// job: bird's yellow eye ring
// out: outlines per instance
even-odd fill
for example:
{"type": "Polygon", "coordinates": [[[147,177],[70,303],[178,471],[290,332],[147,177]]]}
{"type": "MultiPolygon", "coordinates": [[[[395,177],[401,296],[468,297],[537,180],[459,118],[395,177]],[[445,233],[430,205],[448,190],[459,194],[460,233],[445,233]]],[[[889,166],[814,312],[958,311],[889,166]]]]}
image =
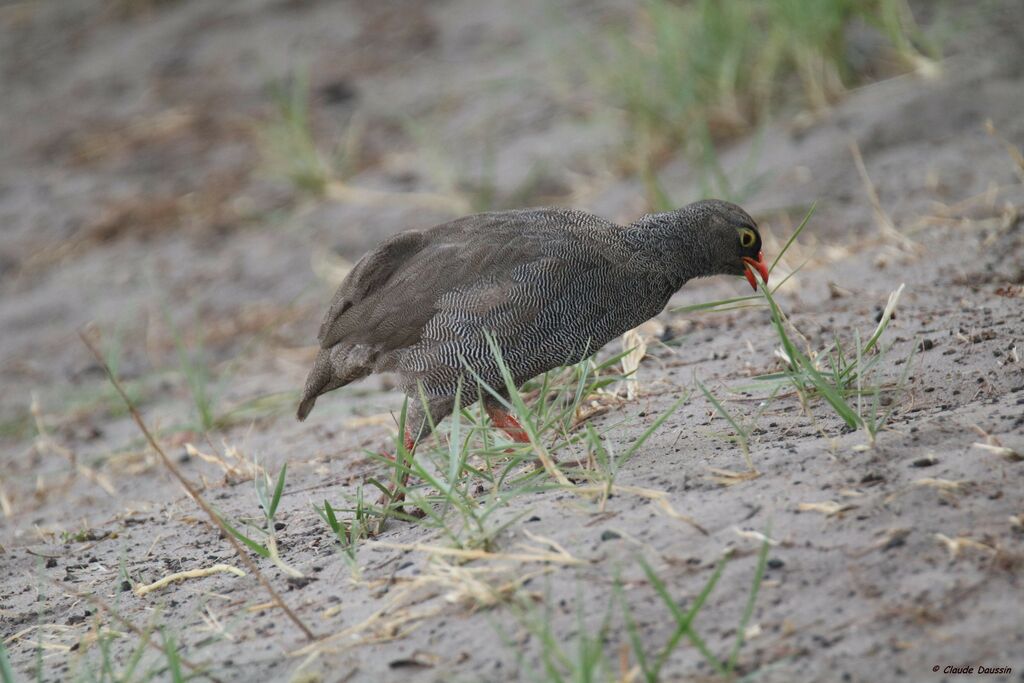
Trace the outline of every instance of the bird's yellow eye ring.
{"type": "Polygon", "coordinates": [[[753,247],[756,241],[756,235],[750,228],[741,228],[738,230],[740,237],[740,243],[742,248],[749,248],[753,247]]]}

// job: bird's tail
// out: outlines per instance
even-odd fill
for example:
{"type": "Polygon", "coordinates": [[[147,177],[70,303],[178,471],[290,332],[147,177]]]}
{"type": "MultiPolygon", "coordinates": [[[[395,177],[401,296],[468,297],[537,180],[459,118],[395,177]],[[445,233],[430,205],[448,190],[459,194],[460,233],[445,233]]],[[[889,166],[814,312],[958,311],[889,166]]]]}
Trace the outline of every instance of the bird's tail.
{"type": "Polygon", "coordinates": [[[336,387],[331,385],[334,376],[329,349],[320,349],[313,366],[307,378],[303,392],[297,411],[297,419],[301,421],[306,418],[314,406],[318,396],[336,387]]]}

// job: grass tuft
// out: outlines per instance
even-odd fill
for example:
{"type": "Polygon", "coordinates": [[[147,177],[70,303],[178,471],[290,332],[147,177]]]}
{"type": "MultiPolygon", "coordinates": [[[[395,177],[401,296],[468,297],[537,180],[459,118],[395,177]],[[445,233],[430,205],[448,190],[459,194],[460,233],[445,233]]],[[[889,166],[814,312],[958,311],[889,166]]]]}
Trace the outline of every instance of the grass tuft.
{"type": "Polygon", "coordinates": [[[230,534],[251,551],[273,563],[287,575],[294,578],[302,578],[302,573],[285,563],[279,555],[275,530],[275,519],[278,506],[284,489],[287,472],[287,464],[284,464],[278,474],[272,490],[270,488],[272,481],[268,473],[262,467],[253,466],[255,492],[264,517],[262,527],[246,524],[263,538],[262,542],[242,531],[220,514],[219,520],[230,534]]]}
{"type": "MultiPolygon", "coordinates": [[[[785,386],[794,390],[807,411],[813,398],[822,398],[850,429],[863,429],[868,438],[868,445],[873,447],[878,433],[897,407],[896,401],[888,400],[889,408],[883,411],[883,395],[902,392],[908,377],[916,345],[912,344],[910,354],[904,361],[905,367],[895,383],[886,383],[877,379],[891,345],[883,343],[883,337],[891,321],[904,286],[891,293],[878,323],[866,342],[861,342],[860,332],[854,331],[853,347],[844,346],[838,334],[832,344],[816,352],[809,349],[805,338],[791,323],[776,300],[775,294],[799,268],[771,287],[762,281],[758,294],[713,301],[674,309],[675,312],[722,312],[767,305],[780,346],[776,354],[784,360],[785,367],[781,372],[758,376],[757,381],[776,384],[758,410],[759,415],[785,386]]],[[[723,403],[698,381],[697,385],[716,410],[735,430],[737,440],[749,467],[753,469],[749,453],[750,435],[752,427],[726,409],[723,403]]],[[[816,208],[813,204],[773,261],[769,270],[770,274],[807,226],[816,208]]]]}
{"type": "Polygon", "coordinates": [[[714,141],[747,132],[780,107],[779,93],[799,92],[799,104],[815,111],[824,109],[859,78],[845,43],[846,28],[855,22],[871,24],[884,37],[892,53],[909,68],[919,68],[928,61],[917,48],[925,40],[904,0],[874,0],[866,3],[847,0],[701,0],[681,4],[670,0],[645,0],[633,27],[613,33],[600,42],[609,48],[593,60],[588,73],[598,89],[621,108],[630,136],[625,145],[638,157],[631,163],[646,176],[679,148],[724,191],[729,185],[714,153],[714,141]]]}
{"type": "MultiPolygon", "coordinates": [[[[850,429],[864,428],[872,447],[879,430],[895,409],[895,405],[883,414],[880,410],[881,396],[886,387],[872,379],[889,349],[880,345],[880,341],[890,322],[904,284],[896,290],[890,294],[887,305],[874,332],[865,344],[861,344],[859,333],[855,332],[853,352],[844,348],[838,337],[830,346],[812,356],[802,351],[793,340],[795,330],[785,317],[767,287],[762,287],[762,293],[770,307],[773,326],[781,343],[781,353],[788,366],[779,374],[759,377],[763,380],[783,378],[796,390],[806,407],[813,394],[822,397],[850,429]],[[870,404],[865,405],[864,398],[871,398],[870,404]]],[[[916,345],[911,344],[911,350],[900,378],[890,390],[901,390],[906,381],[916,345]]]]}
{"type": "Polygon", "coordinates": [[[271,93],[274,105],[274,114],[258,128],[257,133],[266,166],[273,173],[289,181],[296,189],[319,197],[325,194],[332,175],[331,167],[318,150],[311,128],[309,79],[308,72],[301,72],[294,75],[285,82],[274,86],[271,93]]]}

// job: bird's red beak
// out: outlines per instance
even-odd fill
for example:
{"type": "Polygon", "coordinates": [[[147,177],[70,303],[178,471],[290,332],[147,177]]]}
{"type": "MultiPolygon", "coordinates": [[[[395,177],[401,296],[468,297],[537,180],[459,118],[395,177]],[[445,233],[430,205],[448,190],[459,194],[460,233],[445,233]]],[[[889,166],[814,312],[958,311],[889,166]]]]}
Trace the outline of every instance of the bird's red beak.
{"type": "Polygon", "coordinates": [[[758,253],[758,260],[748,257],[741,258],[746,265],[745,277],[756,292],[757,289],[757,282],[752,269],[756,269],[761,276],[762,280],[767,283],[769,275],[768,267],[764,260],[763,251],[758,253]]]}

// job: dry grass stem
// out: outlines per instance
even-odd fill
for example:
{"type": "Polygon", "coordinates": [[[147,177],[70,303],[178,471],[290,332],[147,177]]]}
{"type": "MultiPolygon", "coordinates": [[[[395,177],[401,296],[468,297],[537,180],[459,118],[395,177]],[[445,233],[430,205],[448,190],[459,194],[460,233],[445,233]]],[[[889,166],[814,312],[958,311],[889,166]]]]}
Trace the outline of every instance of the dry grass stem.
{"type": "Polygon", "coordinates": [[[960,554],[962,550],[970,548],[993,554],[998,552],[996,548],[964,536],[959,536],[952,538],[940,533],[935,533],[934,537],[937,541],[944,545],[950,553],[951,559],[956,559],[960,554]]]}
{"type": "Polygon", "coordinates": [[[275,534],[271,532],[267,537],[265,544],[269,554],[268,559],[284,573],[288,576],[294,578],[304,578],[305,575],[300,571],[284,562],[281,558],[278,551],[275,534]]]}
{"type": "Polygon", "coordinates": [[[343,423],[344,429],[358,429],[370,426],[392,426],[395,421],[394,416],[390,413],[382,413],[366,416],[354,417],[347,420],[343,423]]]}
{"type": "Polygon", "coordinates": [[[194,578],[201,578],[213,575],[219,573],[231,573],[237,576],[244,577],[245,572],[233,566],[225,564],[216,564],[210,567],[183,571],[170,574],[152,583],[145,585],[136,587],[134,591],[137,596],[142,596],[165,587],[173,583],[194,578]]]}
{"type": "Polygon", "coordinates": [[[78,462],[76,454],[71,450],[57,443],[50,435],[45,426],[38,397],[33,394],[30,406],[30,412],[33,418],[37,432],[35,447],[40,454],[51,453],[65,458],[78,473],[104,490],[109,496],[116,497],[116,490],[108,478],[84,464],[78,462]]]}
{"type": "Polygon", "coordinates": [[[1024,156],[1019,148],[1000,134],[995,127],[992,119],[987,119],[985,123],[985,131],[992,137],[1004,145],[1007,152],[1013,161],[1016,167],[1015,169],[1022,182],[1024,182],[1024,156]]]}
{"type": "Polygon", "coordinates": [[[1024,460],[1024,456],[1013,448],[1005,447],[998,438],[990,434],[977,425],[972,425],[973,430],[983,438],[985,442],[976,442],[972,444],[972,447],[987,451],[1003,457],[1012,462],[1017,462],[1024,460]]]}
{"type": "Polygon", "coordinates": [[[617,494],[633,495],[651,500],[663,513],[672,518],[686,523],[704,535],[708,535],[708,531],[692,518],[675,510],[669,501],[669,496],[667,492],[643,487],[601,484],[601,485],[582,486],[571,489],[575,493],[586,496],[611,496],[617,494]]]}
{"type": "Polygon", "coordinates": [[[851,140],[849,145],[854,162],[863,184],[866,193],[873,210],[879,230],[884,238],[894,242],[906,251],[913,252],[916,248],[915,243],[900,232],[891,218],[882,206],[874,184],[869,177],[859,146],[856,141],[851,140]]]}
{"type": "Polygon", "coordinates": [[[640,363],[646,354],[647,348],[646,342],[636,329],[631,329],[621,336],[623,349],[626,353],[621,360],[622,372],[627,377],[623,381],[626,388],[626,394],[627,400],[635,400],[638,393],[638,381],[636,375],[640,363]]]}
{"type": "Polygon", "coordinates": [[[648,340],[653,336],[657,336],[664,331],[664,325],[658,321],[650,320],[622,335],[622,348],[625,353],[620,362],[625,379],[623,381],[626,391],[626,400],[634,400],[638,397],[639,384],[637,375],[640,364],[647,354],[648,340]]]}
{"type": "Polygon", "coordinates": [[[707,467],[711,474],[708,478],[720,485],[728,487],[758,478],[763,475],[759,472],[752,468],[746,471],[738,472],[715,467],[707,467]]]}
{"type": "Polygon", "coordinates": [[[521,572],[518,567],[471,567],[449,563],[435,556],[430,563],[429,572],[416,579],[415,583],[425,586],[434,585],[446,591],[443,596],[445,601],[454,604],[461,605],[472,611],[491,608],[510,601],[519,591],[524,583],[531,579],[554,570],[549,566],[530,572],[521,572]]]}
{"type": "Polygon", "coordinates": [[[310,258],[310,265],[312,270],[317,277],[334,287],[340,285],[353,267],[352,262],[327,249],[314,250],[310,258]]]}
{"type": "Polygon", "coordinates": [[[780,545],[780,542],[771,538],[764,533],[752,530],[742,529],[735,525],[733,528],[734,533],[741,538],[748,540],[756,541],[758,543],[766,543],[771,546],[776,546],[780,545]]]}
{"type": "Polygon", "coordinates": [[[225,476],[236,481],[247,481],[266,474],[265,470],[259,465],[249,460],[244,456],[234,446],[226,446],[223,457],[215,453],[208,454],[198,450],[191,442],[185,444],[186,453],[190,456],[194,457],[216,466],[224,472],[225,476]]]}
{"type": "Polygon", "coordinates": [[[818,512],[824,514],[828,517],[839,516],[846,512],[859,507],[851,504],[843,504],[832,501],[824,501],[826,502],[804,503],[800,503],[797,508],[800,511],[818,512]]]}
{"type": "Polygon", "coordinates": [[[1012,448],[994,444],[975,442],[972,447],[987,451],[993,453],[1013,462],[1017,462],[1024,460],[1024,456],[1012,448]]]}
{"type": "Polygon", "coordinates": [[[428,607],[417,610],[407,600],[414,598],[421,585],[415,581],[393,591],[393,595],[387,604],[362,621],[338,632],[311,643],[289,654],[293,656],[305,656],[306,660],[298,667],[299,672],[324,653],[336,652],[366,644],[386,642],[404,637],[411,632],[412,628],[402,629],[407,626],[441,613],[441,608],[437,606],[428,607]]]}
{"type": "Polygon", "coordinates": [[[0,508],[5,518],[9,518],[13,516],[13,507],[11,503],[5,487],[4,488],[3,478],[0,476],[0,508]]]}
{"type": "Polygon", "coordinates": [[[479,560],[510,561],[522,563],[532,562],[565,564],[570,565],[583,565],[587,562],[563,552],[557,552],[553,553],[533,550],[523,553],[512,553],[490,552],[485,550],[452,548],[427,544],[409,544],[378,541],[366,541],[366,546],[423,552],[433,555],[454,557],[466,560],[479,560]]]}
{"type": "Polygon", "coordinates": [[[914,486],[921,486],[938,489],[944,491],[960,491],[964,482],[955,481],[938,478],[921,478],[912,482],[914,486]]]}

